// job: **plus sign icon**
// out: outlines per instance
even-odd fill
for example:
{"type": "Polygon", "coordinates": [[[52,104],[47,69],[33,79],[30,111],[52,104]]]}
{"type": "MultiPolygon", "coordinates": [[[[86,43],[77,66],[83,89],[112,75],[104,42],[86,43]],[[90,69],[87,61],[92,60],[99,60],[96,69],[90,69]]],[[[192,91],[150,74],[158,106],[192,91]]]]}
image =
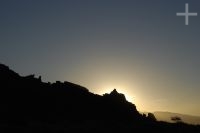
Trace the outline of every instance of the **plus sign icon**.
{"type": "Polygon", "coordinates": [[[197,13],[193,13],[189,12],[189,5],[187,2],[185,5],[185,12],[183,13],[176,13],[177,16],[184,16],[185,18],[185,25],[189,25],[189,17],[192,16],[196,16],[199,14],[197,13]]]}

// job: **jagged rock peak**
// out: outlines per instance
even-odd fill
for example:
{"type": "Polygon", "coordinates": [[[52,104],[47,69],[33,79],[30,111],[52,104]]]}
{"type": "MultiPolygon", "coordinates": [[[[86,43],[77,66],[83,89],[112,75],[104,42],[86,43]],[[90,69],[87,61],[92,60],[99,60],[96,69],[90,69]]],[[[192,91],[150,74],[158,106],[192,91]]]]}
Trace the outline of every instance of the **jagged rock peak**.
{"type": "Polygon", "coordinates": [[[121,93],[118,93],[116,89],[112,90],[114,91],[111,91],[110,95],[111,94],[117,95],[121,93]]]}
{"type": "Polygon", "coordinates": [[[107,97],[117,101],[122,101],[120,102],[124,101],[122,102],[126,101],[125,95],[121,93],[118,92],[117,89],[114,89],[114,90],[110,92],[110,94],[107,93],[102,96],[107,97]]]}

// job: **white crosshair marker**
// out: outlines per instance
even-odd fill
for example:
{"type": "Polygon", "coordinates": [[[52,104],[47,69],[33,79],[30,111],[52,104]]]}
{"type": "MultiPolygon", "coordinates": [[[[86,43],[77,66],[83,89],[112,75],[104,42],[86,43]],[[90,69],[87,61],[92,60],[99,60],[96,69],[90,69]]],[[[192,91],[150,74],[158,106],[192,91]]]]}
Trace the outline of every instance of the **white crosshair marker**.
{"type": "Polygon", "coordinates": [[[175,15],[180,16],[184,16],[185,18],[185,25],[189,25],[189,16],[196,16],[199,14],[195,13],[190,13],[189,10],[189,5],[187,2],[185,5],[185,13],[178,13],[175,15]]]}

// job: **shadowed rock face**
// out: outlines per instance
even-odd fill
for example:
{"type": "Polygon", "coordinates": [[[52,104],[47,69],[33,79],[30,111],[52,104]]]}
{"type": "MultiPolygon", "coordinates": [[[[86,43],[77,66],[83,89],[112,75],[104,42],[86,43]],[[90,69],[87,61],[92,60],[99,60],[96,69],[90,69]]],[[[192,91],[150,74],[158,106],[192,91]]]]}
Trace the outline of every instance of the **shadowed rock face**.
{"type": "MultiPolygon", "coordinates": [[[[150,130],[160,130],[162,124],[155,121],[143,115],[139,114],[135,105],[127,101],[124,95],[119,93],[115,89],[109,94],[105,94],[102,96],[90,93],[87,88],[68,82],[62,83],[58,81],[55,83],[45,83],[41,81],[41,77],[37,78],[33,75],[23,77],[8,68],[8,67],[0,63],[0,101],[1,99],[0,108],[1,106],[0,115],[0,132],[4,132],[4,130],[11,132],[15,131],[26,132],[70,132],[74,131],[87,132],[131,132],[135,129],[140,129],[141,131],[150,130]]],[[[173,129],[172,127],[165,123],[168,126],[173,129]]]]}
{"type": "Polygon", "coordinates": [[[105,94],[102,96],[107,97],[108,97],[113,100],[120,102],[127,102],[126,98],[125,98],[124,94],[118,93],[116,89],[115,89],[109,94],[105,94]]]}
{"type": "Polygon", "coordinates": [[[84,123],[89,121],[104,122],[106,123],[113,122],[117,123],[133,121],[140,118],[141,116],[136,109],[134,105],[126,101],[124,94],[120,94],[115,90],[109,94],[102,96],[91,93],[85,88],[81,86],[68,82],[62,83],[58,81],[55,83],[45,83],[41,82],[41,77],[35,79],[34,75],[31,75],[23,77],[11,70],[7,66],[0,64],[0,77],[1,81],[0,86],[1,86],[0,93],[1,99],[3,102],[1,106],[3,109],[0,110],[1,120],[2,122],[27,123],[35,122],[38,123],[43,122],[60,123],[63,125],[73,123],[84,123]]]}

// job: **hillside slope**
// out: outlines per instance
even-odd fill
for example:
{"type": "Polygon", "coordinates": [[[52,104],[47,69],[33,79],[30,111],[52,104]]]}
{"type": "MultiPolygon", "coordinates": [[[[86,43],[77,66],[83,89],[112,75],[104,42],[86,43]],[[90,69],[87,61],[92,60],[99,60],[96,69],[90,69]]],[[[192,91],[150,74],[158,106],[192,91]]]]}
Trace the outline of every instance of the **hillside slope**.
{"type": "Polygon", "coordinates": [[[36,132],[38,133],[51,132],[55,133],[62,132],[88,132],[97,132],[101,133],[106,132],[119,132],[123,133],[140,132],[169,132],[173,131],[190,132],[200,132],[200,127],[181,123],[172,124],[164,122],[157,122],[153,114],[143,115],[138,112],[135,105],[127,101],[124,95],[119,93],[114,89],[111,93],[101,96],[90,92],[87,88],[68,82],[62,83],[58,81],[55,83],[46,83],[42,82],[41,77],[35,79],[34,75],[25,76],[21,76],[4,65],[0,63],[0,101],[1,99],[0,108],[1,106],[0,115],[0,132],[19,132],[32,133],[36,132]]]}

